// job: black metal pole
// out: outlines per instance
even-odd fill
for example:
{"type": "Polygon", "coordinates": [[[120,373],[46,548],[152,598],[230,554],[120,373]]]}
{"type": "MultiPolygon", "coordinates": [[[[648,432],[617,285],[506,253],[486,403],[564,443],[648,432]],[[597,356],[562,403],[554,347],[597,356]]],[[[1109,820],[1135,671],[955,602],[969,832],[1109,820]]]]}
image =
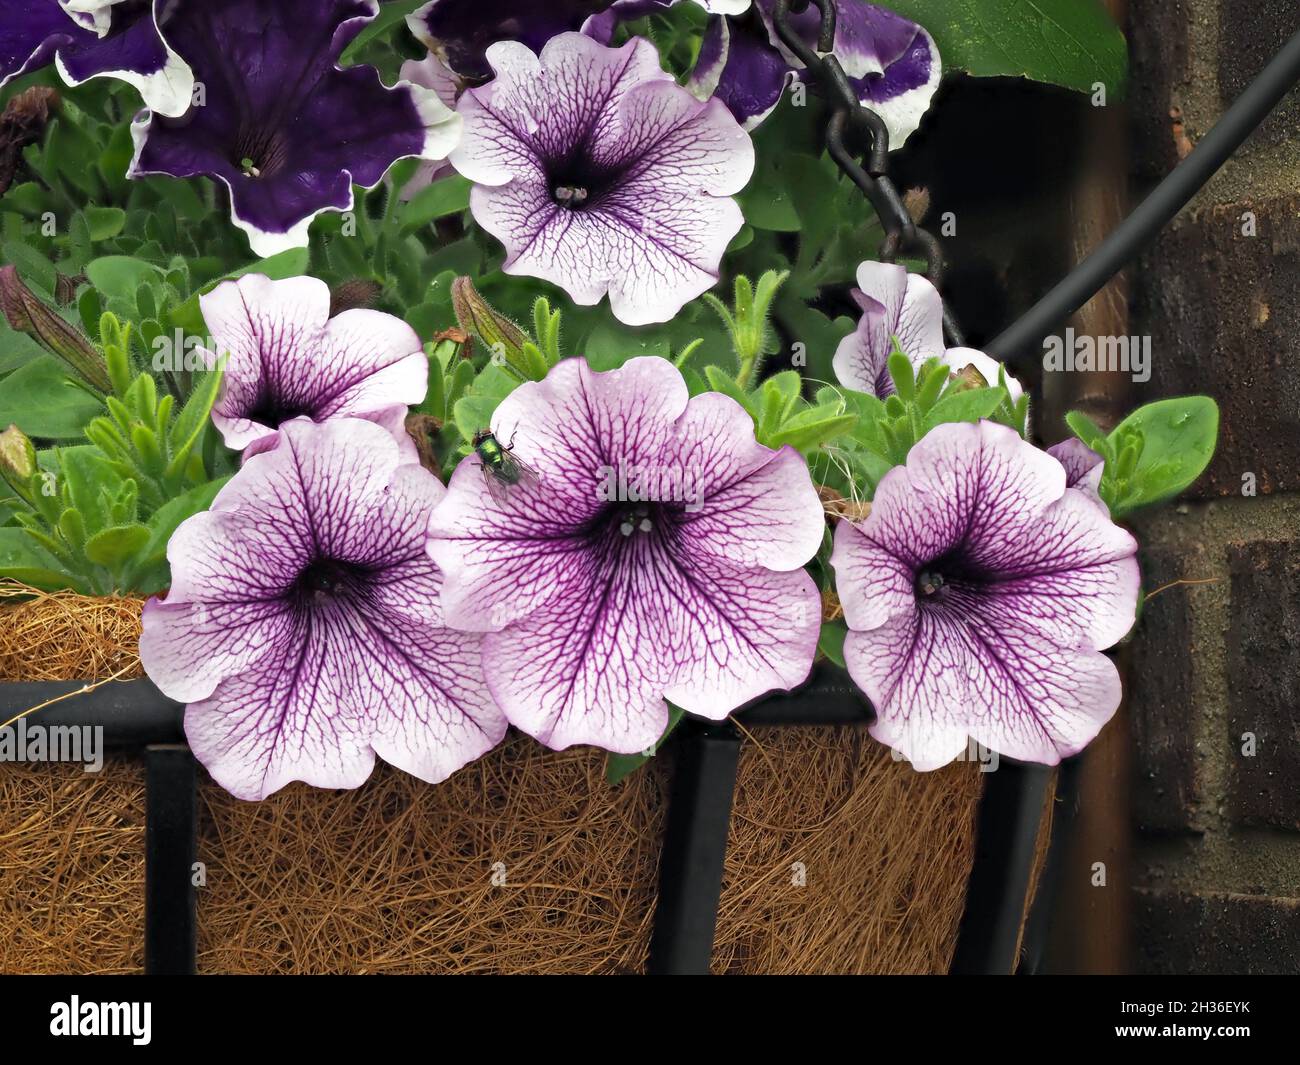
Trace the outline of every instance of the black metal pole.
{"type": "Polygon", "coordinates": [[[659,894],[646,973],[653,975],[705,975],[709,974],[740,748],[740,736],[730,722],[706,723],[686,721],[679,745],[660,867],[659,894]]]}
{"type": "Polygon", "coordinates": [[[1038,833],[1052,775],[1052,767],[1005,762],[987,776],[978,816],[974,867],[968,885],[966,907],[950,972],[957,975],[986,974],[1011,974],[1015,968],[1017,950],[1037,847],[1038,833]]]}
{"type": "Polygon", "coordinates": [[[145,973],[152,975],[192,975],[196,969],[196,895],[194,883],[194,865],[196,853],[196,765],[190,750],[183,745],[157,744],[146,747],[146,844],[145,973]]]}
{"type": "Polygon", "coordinates": [[[103,727],[106,745],[115,748],[137,748],[151,744],[184,744],[183,707],[162,695],[149,680],[104,682],[88,691],[80,690],[95,683],[89,681],[0,683],[0,724],[38,705],[43,707],[29,716],[29,723],[45,726],[103,727]]]}
{"type": "Polygon", "coordinates": [[[1097,248],[1021,318],[986,346],[988,353],[1006,362],[1040,341],[1089,300],[1169,223],[1253,132],[1300,79],[1300,33],[1294,35],[1193,150],[1097,248]]]}

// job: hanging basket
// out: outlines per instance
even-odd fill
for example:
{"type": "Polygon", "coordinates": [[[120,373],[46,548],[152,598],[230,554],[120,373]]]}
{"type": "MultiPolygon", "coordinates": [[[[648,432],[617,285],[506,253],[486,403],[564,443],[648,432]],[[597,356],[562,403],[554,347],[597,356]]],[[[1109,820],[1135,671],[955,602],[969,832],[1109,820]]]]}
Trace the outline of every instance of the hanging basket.
{"type": "MultiPolygon", "coordinates": [[[[586,748],[553,753],[514,733],[497,749],[436,787],[379,764],[369,782],[355,791],[326,791],[295,784],[260,804],[237,801],[200,774],[196,880],[199,971],[218,973],[637,973],[645,970],[651,941],[669,797],[679,753],[674,743],[618,786],[606,783],[604,753],[586,748]]],[[[943,973],[951,966],[973,866],[982,777],[976,764],[958,763],[934,773],[916,773],[857,727],[743,726],[741,748],[711,968],[720,973],[943,973]]],[[[99,774],[67,765],[0,765],[0,972],[131,972],[144,966],[146,788],[140,759],[128,752],[110,757],[99,774]]],[[[0,708],[14,716],[3,682],[138,678],[139,602],[62,595],[27,597],[0,607],[0,708]]],[[[834,696],[856,699],[846,678],[834,696]]]]}

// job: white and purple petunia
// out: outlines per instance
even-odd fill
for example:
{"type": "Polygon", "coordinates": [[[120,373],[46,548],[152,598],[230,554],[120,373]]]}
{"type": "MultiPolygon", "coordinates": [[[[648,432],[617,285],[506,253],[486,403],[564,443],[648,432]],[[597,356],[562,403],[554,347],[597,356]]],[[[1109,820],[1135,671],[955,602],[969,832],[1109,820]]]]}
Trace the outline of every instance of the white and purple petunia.
{"type": "Polygon", "coordinates": [[[667,699],[688,712],[717,720],[765,692],[799,685],[811,671],[822,611],[816,584],[803,568],[820,546],[825,529],[823,511],[802,457],[788,447],[775,452],[756,443],[751,419],[734,400],[713,392],[690,398],[683,377],[667,360],[643,356],[607,373],[595,373],[580,358],[560,362],[543,381],[522,385],[501,404],[491,422],[496,438],[538,473],[498,499],[476,457],[461,463],[430,523],[429,552],[445,576],[442,603],[448,624],[486,633],[483,664],[493,696],[512,723],[554,749],[589,743],[623,754],[641,751],[659,739],[668,721],[667,699]]]}
{"type": "Polygon", "coordinates": [[[161,0],[7,0],[0,30],[0,86],[17,76],[53,62],[63,80],[72,87],[96,77],[111,77],[129,83],[140,92],[146,107],[165,115],[181,115],[190,105],[194,78],[187,64],[165,43],[156,21],[163,5],[161,0]]]}
{"type": "Polygon", "coordinates": [[[837,528],[832,564],[849,631],[844,652],[850,674],[876,707],[873,736],[902,753],[918,770],[934,769],[951,761],[966,749],[968,737],[1008,757],[1049,764],[1081,750],[1113,715],[1121,698],[1120,675],[1102,650],[1122,639],[1134,622],[1139,586],[1135,540],[1082,492],[1067,486],[1064,466],[1005,426],[983,422],[937,426],[879,484],[869,517],[859,526],[843,520],[837,528]]]}
{"type": "Polygon", "coordinates": [[[428,782],[438,782],[498,744],[508,727],[483,683],[481,635],[445,628],[439,604],[441,577],[424,548],[428,513],[446,492],[436,478],[418,465],[403,462],[390,435],[370,422],[342,418],[319,426],[302,420],[284,427],[281,446],[251,459],[217,497],[211,510],[184,521],[168,544],[173,583],[165,600],[152,599],[145,605],[140,654],[149,677],[170,697],[187,704],[184,729],[191,748],[216,781],[239,798],[262,799],[295,779],[327,788],[356,788],[370,776],[376,756],[428,782]]]}
{"type": "MultiPolygon", "coordinates": [[[[898,149],[918,127],[938,87],[943,67],[934,40],[922,27],[884,8],[857,0],[834,0],[836,27],[833,49],[862,104],[880,116],[889,132],[889,149],[898,149]]],[[[783,84],[774,79],[770,61],[759,63],[746,48],[728,62],[720,77],[718,92],[726,93],[729,82],[745,88],[750,97],[761,97],[764,85],[774,108],[783,84]]],[[[770,46],[783,57],[793,78],[806,81],[808,74],[796,56],[781,42],[772,19],[778,0],[755,0],[755,5],[768,34],[770,46]]],[[[790,16],[792,25],[809,47],[816,48],[820,32],[820,14],[810,5],[802,12],[790,16]]],[[[732,42],[738,36],[733,27],[732,42]]]]}
{"type": "Polygon", "coordinates": [[[160,24],[167,41],[191,67],[204,93],[179,120],[145,112],[132,125],[136,148],[129,175],[211,176],[229,187],[233,221],[246,232],[254,252],[263,257],[307,244],[311,220],[322,211],[350,209],[355,185],[374,187],[393,163],[402,158],[445,159],[460,137],[460,120],[431,90],[404,81],[387,88],[371,66],[338,67],[342,51],[378,12],[376,0],[174,0],[165,7],[160,24]]]}
{"type": "Polygon", "coordinates": [[[686,303],[716,284],[722,254],[743,223],[742,211],[731,197],[746,186],[755,166],[752,142],[719,101],[699,102],[661,69],[655,46],[640,37],[615,50],[577,33],[563,33],[547,43],[539,56],[518,42],[497,43],[488,50],[496,79],[461,96],[457,109],[465,121],[465,136],[450,158],[459,172],[476,184],[470,199],[475,220],[506,246],[505,272],[541,278],[562,287],[579,305],[593,305],[608,293],[613,314],[629,326],[668,321],[686,303]]]}
{"type": "Polygon", "coordinates": [[[350,309],[330,319],[330,292],[325,282],[307,276],[274,281],[262,275],[250,275],[222,283],[200,298],[201,309],[216,351],[203,353],[208,366],[224,366],[222,389],[211,415],[227,446],[249,456],[274,446],[282,425],[300,417],[322,422],[335,417],[361,417],[381,425],[394,436],[407,459],[416,460],[416,451],[403,425],[409,407],[422,401],[427,390],[428,361],[417,333],[399,318],[370,309],[350,309]]]}
{"type": "MultiPolygon", "coordinates": [[[[846,387],[885,399],[896,391],[887,363],[894,350],[901,350],[917,370],[929,359],[938,358],[957,374],[972,366],[989,386],[998,386],[1002,364],[980,351],[964,347],[945,348],[942,297],[930,281],[898,264],[869,261],[859,265],[857,276],[858,288],[851,294],[863,313],[856,330],[841,341],[832,363],[838,381],[846,387]]],[[[1024,394],[1020,382],[1007,374],[1006,387],[1013,404],[1024,394]]]]}
{"type": "Polygon", "coordinates": [[[1105,459],[1077,438],[1070,438],[1047,449],[1048,453],[1058,460],[1065,469],[1068,486],[1082,492],[1105,507],[1100,495],[1101,483],[1105,470],[1105,459]]]}

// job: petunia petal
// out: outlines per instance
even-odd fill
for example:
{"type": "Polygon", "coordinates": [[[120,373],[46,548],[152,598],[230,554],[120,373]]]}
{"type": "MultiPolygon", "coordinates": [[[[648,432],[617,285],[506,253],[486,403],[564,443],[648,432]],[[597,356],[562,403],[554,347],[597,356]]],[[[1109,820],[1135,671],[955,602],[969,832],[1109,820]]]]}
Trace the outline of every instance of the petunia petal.
{"type": "Polygon", "coordinates": [[[538,277],[563,287],[578,304],[593,305],[608,292],[615,315],[632,326],[667,320],[688,301],[716,283],[721,255],[743,223],[742,212],[730,197],[744,187],[753,171],[753,145],[719,101],[699,102],[660,68],[656,49],[641,37],[612,50],[581,34],[567,33],[550,40],[539,57],[513,41],[493,45],[488,54],[497,76],[491,83],[463,94],[457,109],[466,122],[466,136],[450,158],[460,173],[476,183],[470,202],[476,221],[506,246],[506,272],[538,277]],[[577,183],[582,201],[574,208],[558,199],[567,181],[577,183]]]}
{"type": "Polygon", "coordinates": [[[132,126],[136,149],[129,175],[162,173],[180,177],[207,175],[223,182],[230,190],[233,221],[245,230],[255,253],[263,257],[306,244],[311,220],[323,210],[345,210],[352,206],[352,185],[374,186],[392,163],[405,156],[444,159],[459,137],[460,121],[431,91],[405,82],[387,89],[372,67],[337,67],[340,53],[379,9],[373,0],[286,0],[271,6],[249,0],[181,0],[165,9],[162,32],[204,85],[204,101],[179,120],[143,113],[132,126]]]}
{"type": "Polygon", "coordinates": [[[786,60],[758,36],[735,27],[729,19],[717,18],[710,21],[701,44],[700,53],[687,86],[700,99],[717,96],[746,130],[752,130],[762,123],[778,105],[782,95],[795,76],[786,60]]]}
{"type": "Polygon", "coordinates": [[[1066,471],[1068,487],[1077,489],[1101,505],[1100,488],[1105,466],[1104,459],[1077,438],[1072,437],[1047,449],[1048,453],[1061,462],[1066,471]]]}
{"type": "MultiPolygon", "coordinates": [[[[304,416],[317,421],[353,415],[392,426],[392,411],[420,402],[427,391],[428,365],[418,335],[398,317],[358,308],[329,319],[330,295],[328,287],[316,278],[304,277],[274,281],[261,275],[249,275],[218,285],[199,300],[218,352],[206,354],[210,365],[222,359],[227,373],[212,418],[230,448],[258,451],[271,444],[282,421],[304,416]]],[[[415,448],[401,427],[393,424],[399,444],[412,459],[415,448]]]]}
{"type": "Polygon", "coordinates": [[[864,313],[856,331],[841,342],[834,357],[833,366],[838,380],[848,387],[884,398],[895,391],[887,366],[895,340],[916,368],[931,358],[941,358],[945,352],[941,296],[929,280],[897,264],[869,261],[859,265],[857,276],[859,291],[854,294],[864,313]]]}
{"type": "Polygon", "coordinates": [[[664,451],[658,467],[670,476],[678,475],[689,502],[680,520],[680,534],[689,539],[693,551],[741,566],[756,566],[781,571],[797,570],[810,561],[821,545],[826,529],[823,509],[802,456],[789,447],[774,451],[757,443],[751,418],[734,400],[716,392],[693,397],[675,428],[675,438],[664,451]]]}

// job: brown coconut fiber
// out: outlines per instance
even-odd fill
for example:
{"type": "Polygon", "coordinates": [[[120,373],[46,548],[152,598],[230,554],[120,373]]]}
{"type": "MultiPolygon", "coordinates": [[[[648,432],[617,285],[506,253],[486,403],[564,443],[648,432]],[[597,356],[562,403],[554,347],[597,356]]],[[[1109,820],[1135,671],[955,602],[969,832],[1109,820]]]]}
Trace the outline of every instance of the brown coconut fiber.
{"type": "MultiPolygon", "coordinates": [[[[241,803],[203,777],[200,808],[199,970],[234,973],[616,973],[642,971],[649,944],[665,809],[672,776],[672,747],[616,788],[604,782],[604,755],[589,749],[552,753],[514,733],[500,748],[435,787],[380,764],[368,784],[349,793],[293,785],[262,803],[241,803]]],[[[752,729],[742,750],[714,955],[715,971],[750,973],[942,973],[950,964],[972,859],[980,776],[974,764],[955,764],[935,773],[917,774],[857,728],[752,729]]],[[[141,766],[119,759],[93,775],[76,766],[0,766],[0,973],[138,972],[143,955],[144,793],[141,766]]],[[[139,601],[11,592],[0,606],[0,681],[138,676],[139,601]]]]}

